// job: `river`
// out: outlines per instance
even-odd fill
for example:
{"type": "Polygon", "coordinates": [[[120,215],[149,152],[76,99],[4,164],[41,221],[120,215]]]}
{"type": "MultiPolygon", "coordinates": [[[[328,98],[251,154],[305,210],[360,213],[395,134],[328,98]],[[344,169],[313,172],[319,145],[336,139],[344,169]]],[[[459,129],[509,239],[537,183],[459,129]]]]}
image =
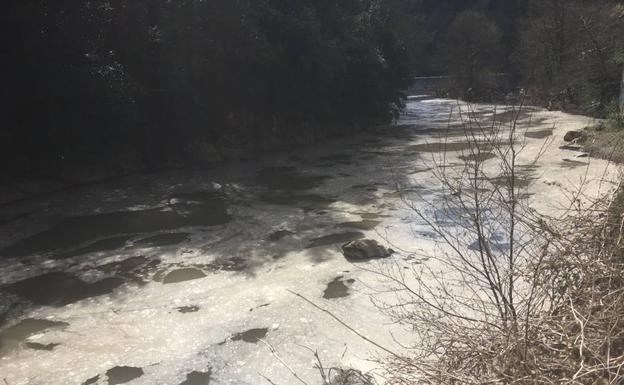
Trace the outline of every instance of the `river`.
{"type": "MultiPolygon", "coordinates": [[[[317,350],[326,364],[371,371],[377,365],[369,359],[381,353],[330,318],[293,294],[300,293],[381,344],[396,347],[393,338],[410,341],[410,332],[390,323],[369,300],[379,279],[343,258],[339,245],[363,237],[391,243],[400,250],[387,261],[364,263],[367,268],[383,262],[408,266],[425,263],[436,241],[401,199],[398,189],[434,199],[441,191],[428,159],[437,155],[439,135],[461,123],[457,108],[469,109],[465,104],[443,99],[411,98],[398,123],[373,132],[199,170],[129,176],[102,183],[15,202],[0,207],[0,315],[0,379],[11,385],[102,384],[268,384],[266,377],[278,384],[295,383],[286,364],[310,384],[321,383],[313,366],[314,357],[307,348],[317,350]]],[[[605,161],[576,157],[576,152],[558,148],[567,129],[580,129],[594,122],[589,118],[531,108],[521,115],[526,149],[520,159],[525,161],[547,148],[524,181],[532,207],[556,215],[563,194],[556,189],[616,173],[605,161]]],[[[588,193],[597,196],[610,190],[611,184],[588,183],[588,193]]],[[[492,106],[476,105],[472,107],[481,119],[491,119],[492,106]]],[[[451,140],[461,143],[461,137],[451,135],[451,140]]],[[[457,153],[448,159],[456,163],[457,153]]]]}

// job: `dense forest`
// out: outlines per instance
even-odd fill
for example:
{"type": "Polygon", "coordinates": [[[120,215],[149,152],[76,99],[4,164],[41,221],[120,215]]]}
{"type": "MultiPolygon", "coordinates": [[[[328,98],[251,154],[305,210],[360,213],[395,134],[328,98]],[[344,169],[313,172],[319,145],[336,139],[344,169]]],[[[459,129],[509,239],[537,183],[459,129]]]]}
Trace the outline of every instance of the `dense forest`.
{"type": "Polygon", "coordinates": [[[0,18],[5,59],[0,62],[1,102],[0,148],[4,178],[27,173],[60,176],[79,165],[103,165],[116,173],[226,159],[252,150],[312,142],[318,138],[347,133],[393,119],[400,111],[411,77],[418,75],[456,75],[459,96],[491,95],[491,74],[508,73],[515,85],[531,91],[537,102],[603,116],[615,110],[622,69],[623,14],[621,2],[606,0],[262,0],[197,0],[75,1],[23,0],[6,3],[0,18]]]}

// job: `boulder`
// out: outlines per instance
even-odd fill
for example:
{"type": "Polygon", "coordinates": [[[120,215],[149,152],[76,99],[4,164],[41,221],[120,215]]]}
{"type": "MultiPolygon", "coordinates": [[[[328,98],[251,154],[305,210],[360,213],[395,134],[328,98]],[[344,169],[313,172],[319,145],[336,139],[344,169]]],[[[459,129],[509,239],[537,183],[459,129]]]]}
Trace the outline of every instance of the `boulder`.
{"type": "Polygon", "coordinates": [[[393,250],[380,245],[377,241],[369,239],[363,239],[359,240],[355,240],[347,243],[342,246],[343,255],[349,260],[365,260],[386,258],[391,256],[394,252],[393,250]]]}
{"type": "Polygon", "coordinates": [[[568,131],[565,135],[564,137],[564,141],[569,142],[571,142],[579,139],[584,137],[585,134],[583,132],[579,131],[568,131]]]}

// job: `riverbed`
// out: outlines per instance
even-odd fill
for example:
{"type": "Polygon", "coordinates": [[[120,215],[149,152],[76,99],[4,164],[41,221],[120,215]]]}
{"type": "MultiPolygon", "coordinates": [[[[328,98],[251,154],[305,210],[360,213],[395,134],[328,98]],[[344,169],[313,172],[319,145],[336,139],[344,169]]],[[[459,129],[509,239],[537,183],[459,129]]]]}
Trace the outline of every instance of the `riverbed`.
{"type": "MultiPolygon", "coordinates": [[[[470,111],[474,119],[508,124],[512,115],[507,106],[471,105],[447,99],[411,98],[397,123],[366,133],[305,148],[297,148],[205,169],[123,177],[103,183],[23,200],[0,206],[0,380],[12,385],[42,384],[245,384],[294,383],[291,369],[311,384],[320,383],[311,350],[318,351],[325,364],[374,372],[376,365],[371,359],[384,354],[294,294],[299,293],[382,345],[396,347],[395,338],[410,342],[411,332],[391,323],[369,300],[380,278],[364,270],[385,262],[407,267],[425,263],[437,240],[405,203],[405,190],[434,201],[443,191],[434,173],[443,138],[455,144],[444,149],[453,151],[444,159],[449,167],[461,166],[462,151],[466,151],[462,124],[470,111]],[[341,255],[340,244],[370,237],[399,251],[387,260],[352,264],[341,255]]],[[[586,196],[598,197],[611,191],[618,171],[605,161],[585,157],[574,148],[563,148],[563,134],[595,123],[591,118],[529,108],[519,115],[523,150],[519,160],[532,167],[522,182],[530,206],[555,217],[565,206],[563,190],[584,184],[586,196]]]]}

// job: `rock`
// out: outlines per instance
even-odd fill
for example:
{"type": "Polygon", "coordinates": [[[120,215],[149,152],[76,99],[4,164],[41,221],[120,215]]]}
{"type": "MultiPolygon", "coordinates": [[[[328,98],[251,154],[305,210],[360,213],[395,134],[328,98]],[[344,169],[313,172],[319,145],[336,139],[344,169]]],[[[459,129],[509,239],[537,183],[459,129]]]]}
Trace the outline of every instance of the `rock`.
{"type": "Polygon", "coordinates": [[[362,239],[349,242],[342,246],[343,255],[349,260],[362,260],[386,258],[391,256],[394,252],[393,250],[380,245],[377,241],[369,239],[362,239]]]}
{"type": "Polygon", "coordinates": [[[584,137],[585,135],[583,132],[579,131],[569,131],[565,134],[564,139],[564,141],[569,142],[571,142],[579,139],[584,137]]]}

